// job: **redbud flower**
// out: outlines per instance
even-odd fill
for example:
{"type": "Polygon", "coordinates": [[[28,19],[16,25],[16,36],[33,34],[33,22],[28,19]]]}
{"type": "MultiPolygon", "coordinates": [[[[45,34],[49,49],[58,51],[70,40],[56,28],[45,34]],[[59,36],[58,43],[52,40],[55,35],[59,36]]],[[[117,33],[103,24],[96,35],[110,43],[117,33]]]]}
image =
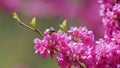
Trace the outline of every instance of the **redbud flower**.
{"type": "Polygon", "coordinates": [[[60,68],[70,68],[73,66],[76,68],[120,68],[120,1],[118,0],[99,0],[100,8],[100,13],[99,13],[102,19],[103,25],[105,29],[104,38],[101,38],[97,41],[94,40],[94,35],[93,31],[90,31],[86,28],[88,27],[70,27],[70,30],[67,30],[66,25],[66,20],[60,25],[61,29],[61,31],[56,31],[52,26],[50,29],[46,29],[46,30],[43,35],[39,32],[37,28],[33,28],[36,26],[35,21],[35,20],[33,17],[32,24],[33,25],[32,27],[28,26],[21,21],[15,12],[13,18],[17,20],[22,25],[26,27],[35,31],[42,36],[42,39],[35,38],[34,41],[35,45],[34,50],[35,48],[35,54],[39,55],[40,53],[42,56],[42,58],[45,58],[49,53],[52,59],[56,53],[57,55],[57,61],[60,68]]]}
{"type": "MultiPolygon", "coordinates": [[[[102,21],[104,26],[106,30],[105,31],[104,38],[97,41],[94,40],[94,33],[91,31],[87,30],[87,28],[85,27],[71,27],[70,30],[63,32],[65,31],[59,32],[51,32],[51,30],[55,30],[53,28],[47,29],[44,34],[43,40],[36,39],[38,40],[38,43],[34,42],[36,44],[35,49],[37,54],[42,54],[42,56],[46,57],[49,52],[51,54],[49,55],[54,55],[54,53],[57,53],[57,61],[60,68],[70,68],[73,66],[76,68],[85,68],[83,67],[90,68],[120,68],[120,8],[119,1],[107,0],[99,0],[100,8],[100,13],[99,13],[102,18],[102,21]]],[[[60,26],[63,30],[63,27],[66,28],[62,25],[60,26]]]]}

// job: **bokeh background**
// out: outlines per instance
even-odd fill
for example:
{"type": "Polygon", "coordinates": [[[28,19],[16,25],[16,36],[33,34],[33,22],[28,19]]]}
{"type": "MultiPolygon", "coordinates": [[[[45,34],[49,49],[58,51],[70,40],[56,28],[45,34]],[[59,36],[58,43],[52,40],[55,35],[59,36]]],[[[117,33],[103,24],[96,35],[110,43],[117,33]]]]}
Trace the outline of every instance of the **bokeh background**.
{"type": "Polygon", "coordinates": [[[37,37],[40,38],[39,35],[30,30],[23,27],[19,25],[17,21],[16,21],[12,18],[12,14],[13,12],[17,12],[20,17],[28,26],[33,16],[37,16],[37,25],[39,29],[40,29],[43,33],[45,29],[51,27],[51,26],[56,28],[57,31],[60,28],[58,27],[64,19],[67,19],[68,23],[68,28],[71,26],[87,26],[89,30],[90,30],[94,31],[95,37],[96,41],[97,40],[102,37],[103,37],[104,30],[101,20],[99,16],[99,6],[97,2],[97,0],[56,0],[0,0],[0,68],[49,68],[59,68],[56,62],[56,59],[50,59],[50,57],[49,56],[43,60],[40,55],[35,55],[34,52],[34,48],[33,39],[37,37]]]}

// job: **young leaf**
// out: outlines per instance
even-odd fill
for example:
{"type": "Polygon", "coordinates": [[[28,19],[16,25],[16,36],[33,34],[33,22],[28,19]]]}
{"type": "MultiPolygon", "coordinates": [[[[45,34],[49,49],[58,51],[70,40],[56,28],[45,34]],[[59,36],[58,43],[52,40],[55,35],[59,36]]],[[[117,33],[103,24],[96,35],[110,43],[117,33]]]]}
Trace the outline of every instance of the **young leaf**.
{"type": "Polygon", "coordinates": [[[67,25],[67,20],[64,20],[63,22],[63,26],[66,27],[67,25]]]}
{"type": "Polygon", "coordinates": [[[30,22],[32,23],[30,23],[33,28],[36,28],[36,17],[33,17],[32,21],[30,22]]]}
{"type": "Polygon", "coordinates": [[[13,18],[17,20],[19,23],[22,22],[16,13],[15,11],[13,14],[13,18]]]}
{"type": "Polygon", "coordinates": [[[61,29],[65,32],[68,30],[66,30],[67,28],[67,20],[64,20],[62,24],[60,25],[59,25],[61,29]]]}

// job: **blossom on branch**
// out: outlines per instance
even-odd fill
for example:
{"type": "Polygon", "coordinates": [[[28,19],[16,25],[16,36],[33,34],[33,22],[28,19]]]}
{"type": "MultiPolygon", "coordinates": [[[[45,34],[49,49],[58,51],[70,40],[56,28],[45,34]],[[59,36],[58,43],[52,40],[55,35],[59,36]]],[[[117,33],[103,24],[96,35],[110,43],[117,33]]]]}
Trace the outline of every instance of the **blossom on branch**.
{"type": "Polygon", "coordinates": [[[88,31],[86,27],[72,27],[66,32],[63,31],[59,32],[51,32],[51,29],[47,29],[45,32],[42,40],[38,39],[35,41],[34,40],[35,45],[35,48],[36,52],[34,53],[40,54],[45,57],[46,57],[46,54],[51,53],[49,54],[53,56],[56,52],[57,54],[57,61],[60,68],[70,68],[73,66],[76,68],[112,68],[120,68],[120,2],[117,0],[99,0],[100,8],[100,13],[99,13],[102,19],[103,25],[105,27],[105,31],[104,38],[97,41],[94,40],[94,34],[92,31],[88,31]]]}
{"type": "Polygon", "coordinates": [[[74,66],[76,68],[120,68],[120,1],[118,0],[99,0],[100,8],[100,13],[99,13],[102,19],[103,25],[105,29],[104,38],[100,38],[97,42],[94,38],[94,34],[93,31],[90,31],[86,28],[88,27],[71,27],[70,30],[67,30],[66,25],[67,27],[66,20],[59,26],[61,27],[60,31],[57,31],[52,27],[46,30],[43,35],[36,27],[35,29],[36,25],[35,23],[36,19],[33,18],[33,26],[31,27],[27,25],[22,21],[19,18],[16,13],[13,14],[13,18],[17,20],[21,25],[30,29],[34,31],[39,34],[42,38],[42,39],[35,38],[34,41],[35,45],[34,50],[35,48],[35,54],[39,55],[40,54],[41,54],[43,59],[44,58],[49,54],[50,54],[51,58],[54,58],[54,55],[57,54],[57,61],[60,68],[70,68],[74,66]]]}

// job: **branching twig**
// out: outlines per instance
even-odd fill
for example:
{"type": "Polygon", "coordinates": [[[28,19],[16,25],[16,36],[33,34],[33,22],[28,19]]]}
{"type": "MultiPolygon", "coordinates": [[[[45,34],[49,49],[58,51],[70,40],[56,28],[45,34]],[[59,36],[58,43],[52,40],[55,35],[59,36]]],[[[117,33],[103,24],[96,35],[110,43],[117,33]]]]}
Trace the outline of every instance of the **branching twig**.
{"type": "Polygon", "coordinates": [[[31,30],[36,32],[37,33],[42,37],[43,37],[43,35],[40,30],[36,29],[38,28],[33,28],[29,26],[22,22],[18,23],[22,26],[23,26],[31,30]]]}

